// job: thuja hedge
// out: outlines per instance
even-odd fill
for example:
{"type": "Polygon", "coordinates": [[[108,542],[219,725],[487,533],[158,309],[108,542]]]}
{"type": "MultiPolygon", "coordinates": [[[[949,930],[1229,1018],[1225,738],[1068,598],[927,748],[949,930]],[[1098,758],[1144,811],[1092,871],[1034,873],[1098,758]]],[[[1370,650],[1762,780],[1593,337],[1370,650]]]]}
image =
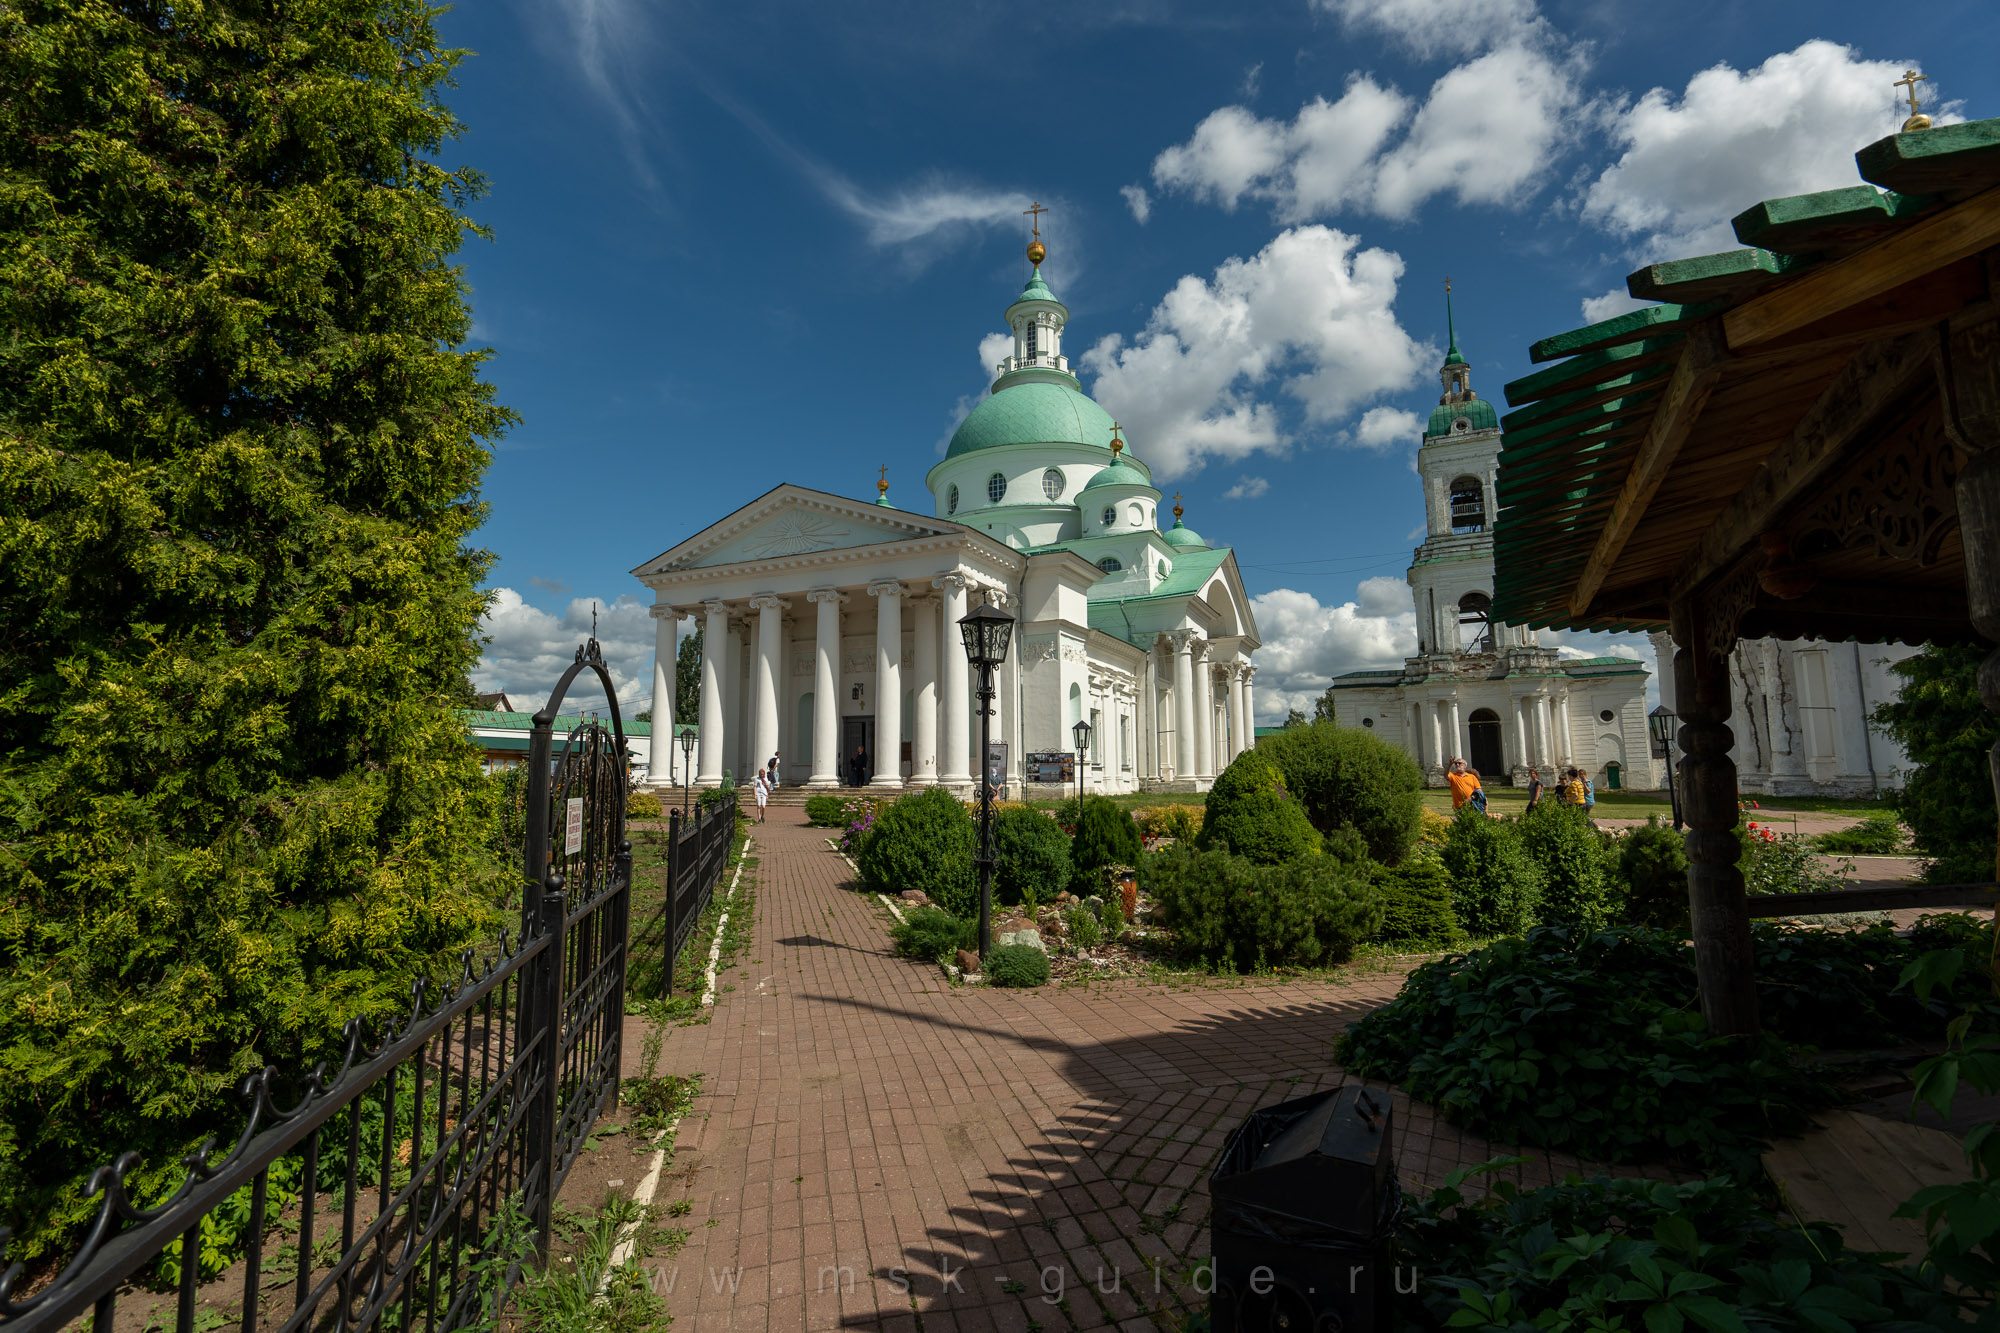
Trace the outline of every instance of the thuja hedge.
{"type": "Polygon", "coordinates": [[[468,701],[488,556],[471,548],[489,442],[512,420],[482,378],[457,251],[483,180],[444,160],[460,128],[443,99],[460,54],[444,47],[422,0],[314,0],[135,7],[84,0],[0,7],[0,461],[0,829],[9,892],[0,908],[0,1219],[18,1231],[11,1257],[34,1258],[92,1209],[77,1187],[91,1167],[130,1147],[143,1154],[132,1188],[156,1196],[177,1174],[176,1157],[208,1131],[231,1133],[232,1089],[247,1071],[326,1056],[347,1016],[405,1006],[411,980],[486,931],[501,864],[486,844],[490,801],[454,706],[468,701]]]}
{"type": "Polygon", "coordinates": [[[1139,874],[1179,952],[1187,957],[1246,972],[1264,966],[1328,964],[1347,960],[1355,944],[1376,934],[1383,922],[1381,895],[1364,871],[1329,857],[1313,856],[1273,865],[1260,865],[1238,856],[1176,844],[1145,856],[1139,874]]]}

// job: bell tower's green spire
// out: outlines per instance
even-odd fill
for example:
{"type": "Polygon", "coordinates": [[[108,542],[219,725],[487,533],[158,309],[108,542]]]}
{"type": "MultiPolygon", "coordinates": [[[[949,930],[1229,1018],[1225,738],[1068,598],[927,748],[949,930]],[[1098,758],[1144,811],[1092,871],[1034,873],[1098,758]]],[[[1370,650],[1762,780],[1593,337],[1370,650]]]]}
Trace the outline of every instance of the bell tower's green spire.
{"type": "Polygon", "coordinates": [[[1459,365],[1466,364],[1456,341],[1455,330],[1451,301],[1451,281],[1447,275],[1444,282],[1447,305],[1448,334],[1449,346],[1444,365],[1459,365]]]}

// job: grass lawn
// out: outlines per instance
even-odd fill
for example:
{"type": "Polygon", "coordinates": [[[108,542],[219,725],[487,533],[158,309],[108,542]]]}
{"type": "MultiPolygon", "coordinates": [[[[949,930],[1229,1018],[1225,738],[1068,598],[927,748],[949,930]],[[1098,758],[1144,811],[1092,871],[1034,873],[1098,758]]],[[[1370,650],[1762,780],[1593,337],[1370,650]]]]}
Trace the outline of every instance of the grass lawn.
{"type": "MultiPolygon", "coordinates": [[[[1202,806],[1206,800],[1206,793],[1186,793],[1143,792],[1114,794],[1105,797],[1121,809],[1130,810],[1176,804],[1202,806]]],[[[1028,803],[1033,809],[1056,809],[1061,803],[1057,801],[1037,799],[1028,803]]]]}

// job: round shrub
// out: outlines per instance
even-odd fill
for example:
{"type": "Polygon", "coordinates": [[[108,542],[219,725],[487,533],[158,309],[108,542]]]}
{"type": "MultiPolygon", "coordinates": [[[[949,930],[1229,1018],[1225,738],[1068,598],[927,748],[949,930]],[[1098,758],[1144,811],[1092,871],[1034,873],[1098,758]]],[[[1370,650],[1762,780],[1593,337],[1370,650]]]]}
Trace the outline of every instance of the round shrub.
{"type": "Polygon", "coordinates": [[[1624,914],[1630,922],[1666,929],[1683,929],[1689,921],[1688,862],[1684,836],[1656,815],[1649,815],[1646,825],[1632,829],[1621,838],[1619,875],[1625,886],[1624,914]]]}
{"type": "Polygon", "coordinates": [[[1454,948],[1465,939],[1452,904],[1451,881],[1441,862],[1433,855],[1412,855],[1396,868],[1373,864],[1369,874],[1382,898],[1384,914],[1383,924],[1376,938],[1385,942],[1428,951],[1454,948]]]}
{"type": "Polygon", "coordinates": [[[1616,915],[1614,869],[1616,854],[1614,840],[1592,828],[1585,808],[1545,802],[1517,821],[1523,850],[1541,871],[1542,891],[1539,915],[1543,922],[1594,930],[1608,923],[1616,915]]]}
{"type": "Polygon", "coordinates": [[[1051,901],[1071,878],[1071,840],[1053,820],[1022,805],[995,815],[993,831],[996,859],[994,889],[999,902],[1010,905],[1051,901]]]}
{"type": "Polygon", "coordinates": [[[1383,910],[1378,892],[1362,875],[1336,861],[1314,856],[1262,867],[1240,856],[1178,845],[1150,855],[1142,870],[1161,917],[1182,955],[1245,972],[1261,966],[1322,965],[1350,957],[1355,944],[1380,930],[1383,910]]]}
{"type": "Polygon", "coordinates": [[[1100,917],[1087,906],[1080,904],[1069,909],[1064,917],[1070,942],[1079,948],[1093,948],[1102,942],[1104,934],[1100,917]]]}
{"type": "Polygon", "coordinates": [[[1137,826],[1130,816],[1109,799],[1101,796],[1089,796],[1082,803],[1071,848],[1073,891],[1086,895],[1098,891],[1100,877],[1093,873],[1108,865],[1135,865],[1142,850],[1137,826]]]}
{"type": "Polygon", "coordinates": [[[1519,934],[1535,922],[1541,894],[1541,872],[1522,847],[1517,822],[1491,818],[1466,808],[1453,821],[1439,856],[1451,883],[1453,909],[1462,928],[1476,936],[1519,934]]]}
{"type": "Polygon", "coordinates": [[[984,961],[984,973],[990,985],[1005,987],[1030,988],[1046,985],[1050,975],[1048,958],[1043,951],[1030,945],[1017,944],[997,947],[990,952],[984,961]]]}
{"type": "Polygon", "coordinates": [[[962,919],[938,908],[922,907],[909,912],[903,922],[893,927],[891,934],[898,951],[908,956],[936,961],[948,960],[959,950],[977,947],[977,922],[962,919]]]}
{"type": "Polygon", "coordinates": [[[1260,750],[1245,750],[1216,780],[1206,800],[1204,819],[1194,844],[1202,851],[1225,850],[1258,864],[1271,865],[1318,853],[1320,838],[1298,801],[1292,799],[1279,766],[1260,750]]]}
{"type": "Polygon", "coordinates": [[[1421,827],[1423,777],[1416,763],[1405,752],[1367,730],[1338,727],[1328,720],[1277,732],[1260,740],[1255,750],[1277,765],[1292,796],[1300,803],[1313,827],[1323,834],[1338,828],[1352,828],[1366,840],[1371,858],[1385,864],[1398,864],[1414,847],[1421,827]]]}
{"type": "Polygon", "coordinates": [[[628,819],[639,820],[657,820],[665,817],[660,796],[650,792],[633,792],[628,795],[626,801],[626,812],[628,819]]]}
{"type": "Polygon", "coordinates": [[[808,797],[804,806],[809,824],[818,827],[844,827],[848,821],[846,817],[846,803],[841,796],[821,794],[808,797]]]}
{"type": "Polygon", "coordinates": [[[978,827],[965,808],[947,789],[934,787],[896,801],[883,810],[860,847],[857,863],[863,882],[870,888],[887,894],[919,889],[933,902],[957,916],[970,915],[975,908],[974,858],[978,827]]]}

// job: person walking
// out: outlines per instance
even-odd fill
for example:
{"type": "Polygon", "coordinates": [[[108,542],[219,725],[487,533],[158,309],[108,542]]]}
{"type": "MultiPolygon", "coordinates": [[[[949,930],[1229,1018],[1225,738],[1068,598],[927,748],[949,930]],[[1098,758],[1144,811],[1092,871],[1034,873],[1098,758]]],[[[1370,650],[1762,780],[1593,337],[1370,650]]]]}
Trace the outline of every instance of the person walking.
{"type": "Polygon", "coordinates": [[[753,789],[755,802],[757,809],[757,823],[765,822],[768,799],[770,791],[768,770],[759,768],[755,773],[753,780],[753,789]]]}
{"type": "Polygon", "coordinates": [[[849,762],[849,786],[860,787],[866,784],[866,766],[864,745],[857,744],[855,751],[849,762]]]}
{"type": "Polygon", "coordinates": [[[1562,790],[1564,804],[1580,807],[1584,805],[1584,789],[1578,770],[1572,767],[1563,771],[1564,784],[1562,790]]]}
{"type": "Polygon", "coordinates": [[[1526,810],[1531,811],[1536,808],[1544,792],[1544,788],[1538,768],[1531,768],[1527,790],[1528,796],[1526,810]]]}
{"type": "Polygon", "coordinates": [[[1594,807],[1596,803],[1594,785],[1589,775],[1579,769],[1578,776],[1581,783],[1581,802],[1586,818],[1590,819],[1594,828],[1594,807]]]}
{"type": "Polygon", "coordinates": [[[1455,814],[1479,793],[1475,808],[1484,813],[1485,798],[1478,774],[1474,771],[1469,770],[1463,759],[1454,757],[1450,762],[1447,774],[1447,783],[1452,793],[1453,809],[1455,814]]]}

